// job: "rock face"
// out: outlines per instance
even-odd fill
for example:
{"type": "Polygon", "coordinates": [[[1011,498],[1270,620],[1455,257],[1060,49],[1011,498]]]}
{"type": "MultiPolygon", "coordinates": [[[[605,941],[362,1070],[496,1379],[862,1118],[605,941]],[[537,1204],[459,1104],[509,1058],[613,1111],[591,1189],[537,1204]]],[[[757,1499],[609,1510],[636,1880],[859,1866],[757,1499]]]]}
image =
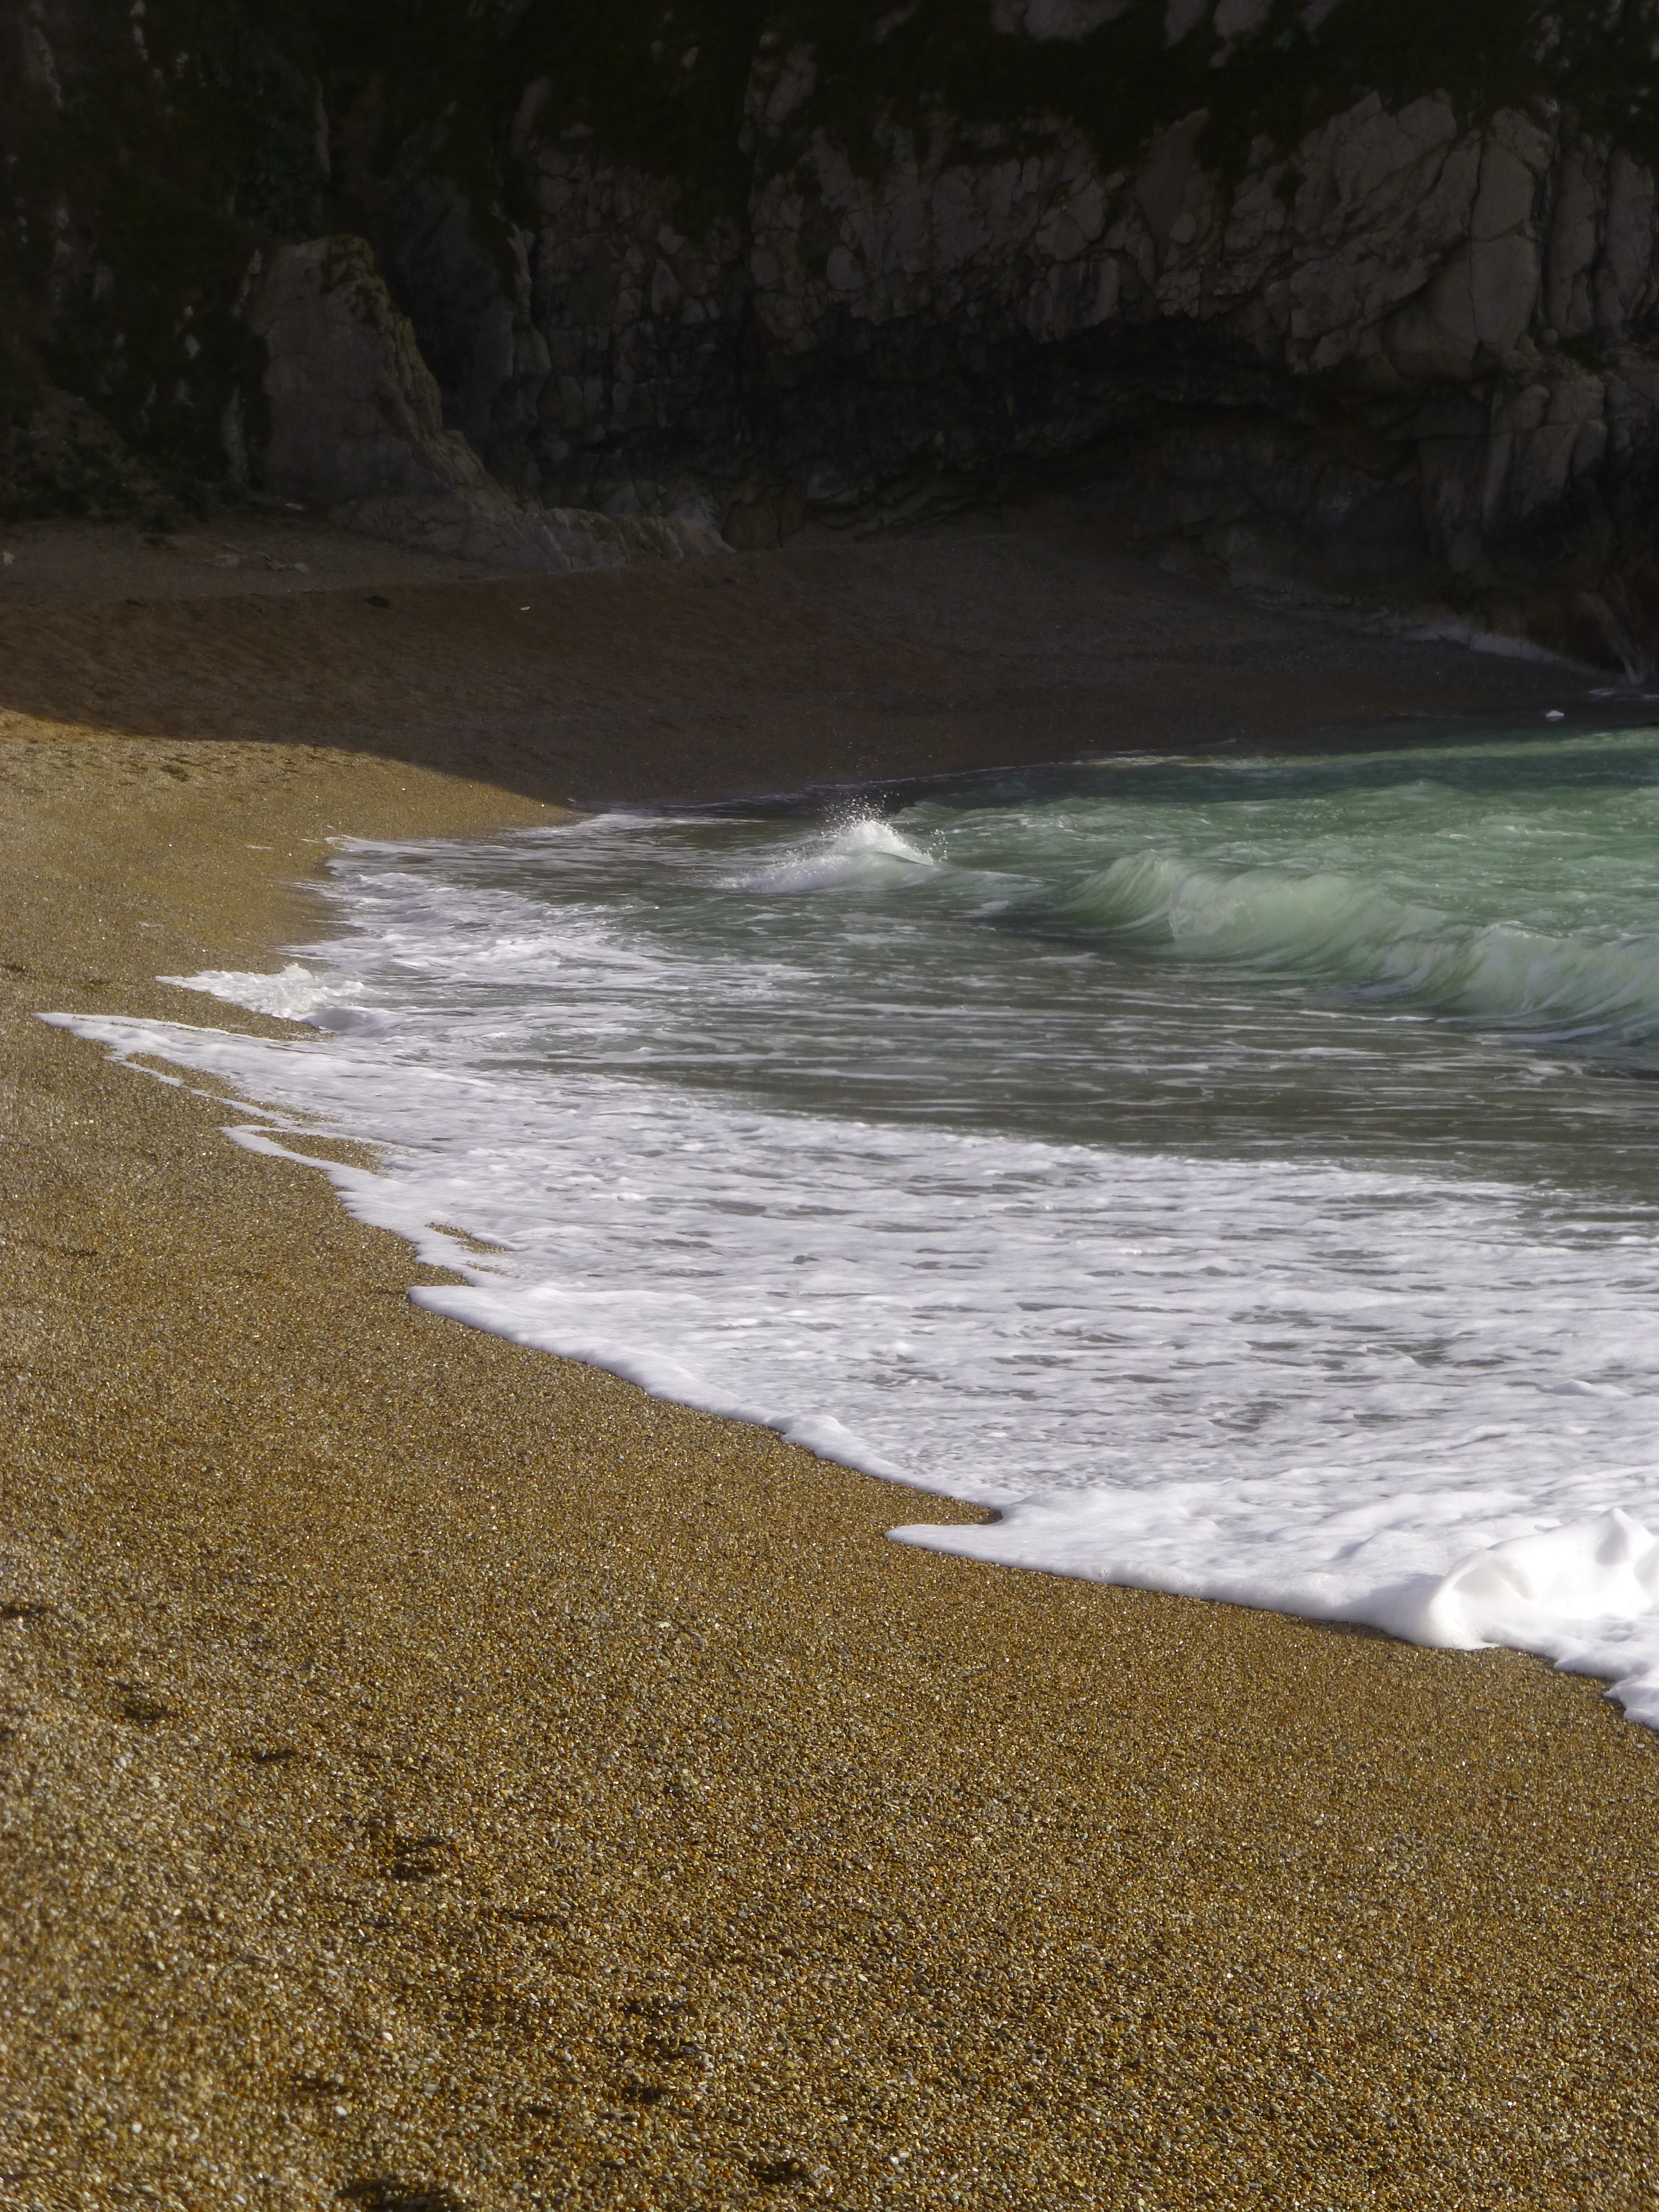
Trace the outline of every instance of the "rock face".
{"type": "Polygon", "coordinates": [[[495,489],[483,465],[460,434],[444,429],[441,395],[405,317],[396,308],[367,242],[348,235],[283,247],[273,255],[269,270],[253,269],[258,283],[246,312],[247,326],[265,343],[270,360],[263,380],[270,422],[262,455],[262,477],[269,490],[300,502],[325,505],[379,495],[426,496],[495,489]]]}
{"type": "MultiPolygon", "coordinates": [[[[727,512],[752,541],[811,510],[872,516],[932,481],[1087,456],[1137,520],[1198,538],[1243,574],[1464,586],[1581,653],[1634,664],[1656,617],[1639,548],[1613,562],[1615,537],[1646,538],[1659,459],[1659,362],[1645,342],[1659,296],[1653,173],[1563,121],[1510,108],[1471,125],[1439,94],[1392,109],[1372,93],[1285,149],[1260,143],[1227,184],[1205,158],[1201,110],[1154,135],[1134,168],[1105,171],[1080,131],[1054,131],[1040,151],[987,147],[941,157],[911,131],[890,129],[874,172],[820,130],[757,187],[744,234],[720,226],[692,240],[672,228],[667,184],[605,164],[586,140],[554,140],[528,151],[542,224],[531,240],[535,325],[550,363],[530,434],[501,464],[584,498],[654,497],[677,470],[772,474],[727,512]],[[735,419],[741,331],[766,370],[747,423],[735,419]]],[[[750,111],[759,132],[784,129],[811,63],[798,51],[757,76],[750,111]]]]}
{"type": "Polygon", "coordinates": [[[639,558],[679,559],[718,545],[706,524],[651,518],[626,521],[561,510],[527,510],[492,478],[459,430],[444,428],[442,396],[364,240],[346,235],[283,247],[258,270],[246,319],[270,356],[262,382],[270,424],[261,455],[263,483],[270,491],[298,503],[325,508],[349,527],[500,566],[542,571],[609,566],[639,558]]]}
{"type": "MultiPolygon", "coordinates": [[[[495,534],[549,558],[565,510],[603,510],[620,543],[686,550],[711,512],[738,545],[772,543],[808,521],[862,530],[1045,482],[1087,489],[1106,513],[1243,578],[1455,599],[1477,618],[1613,665],[1642,665],[1659,639],[1659,221],[1644,102],[1659,49],[1659,0],[1630,0],[1567,16],[1523,0],[1468,0],[1455,21],[1403,34],[1397,0],[920,0],[867,12],[806,0],[745,40],[712,0],[643,15],[638,39],[589,1],[523,0],[499,21],[457,3],[450,48],[324,68],[319,27],[289,94],[306,145],[281,216],[224,235],[219,295],[204,281],[156,348],[198,346],[217,380],[198,403],[184,363],[170,404],[218,428],[223,465],[376,526],[495,534]]],[[[106,307],[126,282],[92,211],[64,186],[49,282],[30,305],[40,358],[88,403],[119,395],[133,349],[106,307]],[[73,329],[93,350],[70,380],[50,341],[73,329]]],[[[83,0],[0,0],[18,63],[0,135],[47,149],[96,76],[83,0]]],[[[143,409],[154,426],[170,387],[153,368],[143,409]]]]}
{"type": "MultiPolygon", "coordinates": [[[[874,165],[820,127],[798,133],[788,159],[763,163],[743,222],[678,228],[674,180],[615,165],[586,132],[524,133],[519,157],[538,220],[517,239],[530,282],[495,294],[495,388],[471,369],[465,390],[474,436],[504,478],[586,505],[659,506],[712,488],[738,543],[767,542],[810,514],[869,522],[975,483],[1073,463],[1138,523],[1193,538],[1241,576],[1449,588],[1572,651],[1635,666],[1656,623],[1645,555],[1659,455],[1659,362],[1646,342],[1659,297],[1652,171],[1548,111],[1506,108],[1470,122],[1439,92],[1393,107],[1371,92],[1287,146],[1258,139],[1231,179],[1206,155],[1206,112],[1194,110],[1151,137],[1133,167],[1105,168],[1081,129],[1054,127],[1039,147],[946,143],[892,122],[878,128],[874,165]]],[[[757,63],[747,110],[757,145],[781,144],[815,88],[814,56],[800,46],[757,63]]],[[[1024,21],[1027,34],[1052,40],[1090,27],[1058,9],[1024,21]]]]}

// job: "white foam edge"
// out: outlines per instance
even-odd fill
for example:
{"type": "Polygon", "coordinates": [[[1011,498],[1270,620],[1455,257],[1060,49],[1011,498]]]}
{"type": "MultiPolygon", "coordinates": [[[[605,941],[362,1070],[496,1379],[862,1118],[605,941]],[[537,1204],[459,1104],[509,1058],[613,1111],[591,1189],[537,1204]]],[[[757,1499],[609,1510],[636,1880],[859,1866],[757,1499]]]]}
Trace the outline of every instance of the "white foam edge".
{"type": "Polygon", "coordinates": [[[397,1200],[395,1183],[369,1170],[306,1153],[283,1141],[284,1125],[276,1117],[263,1124],[226,1124],[222,1133],[248,1152],[319,1170],[328,1178],[349,1213],[363,1224],[388,1231],[413,1246],[421,1263],[463,1275],[464,1285],[413,1285],[407,1295],[416,1307],[520,1346],[601,1369],[663,1401],[772,1431],[821,1459],[915,1490],[927,1489],[826,1410],[764,1407],[717,1390],[664,1354],[642,1354],[622,1340],[584,1331],[526,1326],[519,1302],[493,1292],[486,1279],[495,1272],[465,1243],[434,1223],[421,1220],[397,1200]]]}
{"type": "MultiPolygon", "coordinates": [[[[1197,1576],[1166,1557],[1152,1570],[1146,1556],[1167,1533],[1170,1493],[1097,1489],[1079,1498],[1049,1494],[1009,1504],[988,1524],[906,1524],[888,1532],[897,1541],[998,1565],[1281,1613],[1305,1620],[1364,1626],[1430,1648],[1470,1650],[1502,1645],[1533,1652],[1565,1671],[1601,1678],[1631,1719],[1659,1731],[1659,1659],[1652,1650],[1620,1651],[1637,1628],[1659,1628],[1659,1540],[1619,1506],[1469,1553],[1443,1576],[1419,1575],[1351,1595],[1336,1575],[1206,1572],[1197,1576]]],[[[931,1490],[867,1445],[828,1411],[763,1408],[713,1390],[665,1356],[641,1354],[614,1339],[526,1326],[486,1279],[491,1271],[459,1239],[398,1202],[395,1182],[374,1172],[298,1151],[281,1138],[306,1132],[276,1110],[255,1105],[264,1122],[225,1125],[222,1133],[244,1150],[322,1171],[354,1219],[399,1236],[423,1263],[462,1275],[461,1285],[412,1287],[408,1295],[416,1307],[523,1346],[598,1367],[668,1401],[769,1429],[826,1461],[918,1491],[931,1490]]],[[[178,1086],[182,1080],[143,1063],[166,1055],[165,1024],[52,1012],[36,1018],[103,1046],[117,1063],[178,1086]]],[[[1188,1486],[1174,1510],[1186,1515],[1205,1486],[1188,1486]]]]}
{"type": "Polygon", "coordinates": [[[1547,1528],[1470,1553],[1443,1576],[1419,1575],[1352,1595],[1337,1577],[1298,1573],[1279,1583],[1271,1569],[1195,1575],[1166,1558],[1152,1568],[1145,1556],[1157,1539],[1136,1520],[1149,1507],[1162,1517],[1169,1500],[1126,1491],[1090,1493],[1085,1501],[1041,1497],[1011,1505],[994,1522],[978,1526],[910,1525],[889,1532],[897,1541],[995,1564],[1285,1613],[1310,1620],[1367,1626],[1426,1648],[1466,1651],[1504,1646],[1548,1659],[1563,1671],[1601,1677],[1631,1719],[1659,1730],[1659,1659],[1653,1656],[1653,1631],[1659,1623],[1659,1539],[1621,1507],[1547,1528]],[[1647,1651],[1620,1650],[1638,1628],[1647,1630],[1647,1651]]]}

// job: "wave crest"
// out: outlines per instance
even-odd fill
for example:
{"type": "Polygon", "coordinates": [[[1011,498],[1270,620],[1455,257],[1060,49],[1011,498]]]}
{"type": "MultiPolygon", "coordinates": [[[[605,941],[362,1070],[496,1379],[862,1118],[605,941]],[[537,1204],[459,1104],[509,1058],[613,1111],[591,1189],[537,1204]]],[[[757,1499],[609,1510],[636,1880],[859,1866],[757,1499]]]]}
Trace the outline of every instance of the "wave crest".
{"type": "Polygon", "coordinates": [[[1368,996],[1399,996],[1429,1011],[1570,1036],[1601,1034],[1611,1042],[1634,1048],[1659,1040],[1659,938],[1558,936],[1505,921],[1480,925],[1398,899],[1364,880],[1332,872],[1304,875],[1270,868],[1220,869],[1159,854],[1142,853],[1120,859],[1069,893],[1025,911],[1176,958],[1231,963],[1266,972],[1341,984],[1368,996]]]}
{"type": "Polygon", "coordinates": [[[875,817],[861,817],[835,829],[806,848],[797,848],[763,869],[738,880],[732,887],[750,891],[795,893],[817,891],[863,884],[890,887],[910,870],[934,871],[938,864],[926,850],[907,839],[887,822],[875,817]]]}

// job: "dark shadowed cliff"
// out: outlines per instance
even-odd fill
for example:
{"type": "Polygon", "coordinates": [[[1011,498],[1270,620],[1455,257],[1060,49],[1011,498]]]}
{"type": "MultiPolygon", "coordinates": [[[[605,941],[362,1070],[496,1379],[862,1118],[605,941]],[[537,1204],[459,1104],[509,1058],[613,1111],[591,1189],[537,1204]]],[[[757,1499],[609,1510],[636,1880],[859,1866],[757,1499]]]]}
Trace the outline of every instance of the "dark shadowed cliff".
{"type": "Polygon", "coordinates": [[[0,493],[9,513],[175,507],[216,495],[290,498],[370,529],[538,567],[696,550],[714,526],[739,547],[776,542],[810,525],[864,532],[1054,484],[1087,494],[1103,517],[1236,579],[1454,604],[1473,619],[1613,666],[1644,667],[1659,641],[1659,295],[1656,0],[0,0],[0,136],[8,205],[0,258],[0,493]]]}

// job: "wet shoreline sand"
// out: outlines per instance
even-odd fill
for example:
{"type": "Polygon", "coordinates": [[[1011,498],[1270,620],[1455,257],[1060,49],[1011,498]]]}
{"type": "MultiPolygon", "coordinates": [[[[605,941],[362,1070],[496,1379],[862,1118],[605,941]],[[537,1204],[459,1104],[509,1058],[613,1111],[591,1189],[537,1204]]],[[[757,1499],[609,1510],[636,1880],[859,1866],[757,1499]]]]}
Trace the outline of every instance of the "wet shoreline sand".
{"type": "Polygon", "coordinates": [[[1653,2202],[1652,1862],[1659,1744],[1580,1682],[1513,1653],[1443,1655],[1235,1609],[992,1571],[887,1543],[897,1522],[974,1516],[416,1310],[409,1249],[349,1221],[319,1176],[230,1146],[234,1107],[125,1071],[32,1015],[48,1007],[270,1026],[157,985],[157,974],[269,963],[318,915],[304,888],[335,835],[453,836],[558,819],[557,799],[684,799],[1398,716],[1574,709],[1586,684],[1559,672],[1388,646],[1132,569],[1073,541],[997,538],[546,580],[418,576],[354,546],[303,590],[158,594],[135,550],[0,608],[9,1462],[0,1565],[7,1973],[0,2205],[404,2205],[1638,2206],[1653,2202]]]}

